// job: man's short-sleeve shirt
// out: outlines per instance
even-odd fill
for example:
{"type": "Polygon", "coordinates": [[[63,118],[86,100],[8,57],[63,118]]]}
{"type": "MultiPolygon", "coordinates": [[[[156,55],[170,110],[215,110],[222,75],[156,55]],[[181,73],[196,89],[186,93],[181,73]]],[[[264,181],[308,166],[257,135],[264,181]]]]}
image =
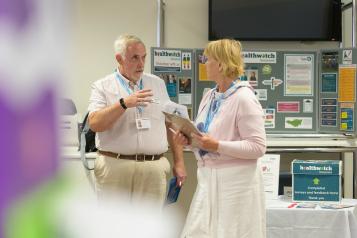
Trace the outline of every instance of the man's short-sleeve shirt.
{"type": "MultiPolygon", "coordinates": [[[[143,89],[151,89],[153,93],[153,98],[156,103],[151,103],[147,106],[140,109],[136,108],[128,108],[114,124],[113,127],[103,132],[96,133],[96,145],[99,150],[108,151],[123,154],[158,154],[166,152],[168,148],[168,144],[167,140],[164,114],[162,113],[163,105],[169,101],[169,99],[164,81],[158,77],[154,75],[144,73],[141,77],[143,89]],[[150,128],[146,129],[138,129],[136,125],[136,119],[143,118],[150,120],[150,128]]],[[[108,106],[118,103],[119,99],[127,97],[129,93],[124,84],[120,82],[117,73],[127,84],[128,80],[123,77],[119,72],[115,72],[93,83],[88,109],[90,113],[100,110],[108,106]]]]}

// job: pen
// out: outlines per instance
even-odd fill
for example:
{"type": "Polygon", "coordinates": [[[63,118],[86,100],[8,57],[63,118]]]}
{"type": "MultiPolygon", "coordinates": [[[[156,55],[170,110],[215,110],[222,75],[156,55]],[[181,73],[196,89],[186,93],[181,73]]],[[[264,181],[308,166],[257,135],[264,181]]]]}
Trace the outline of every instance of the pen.
{"type": "Polygon", "coordinates": [[[169,129],[172,133],[177,134],[177,132],[173,129],[169,127],[169,129]]]}
{"type": "Polygon", "coordinates": [[[291,203],[288,207],[288,208],[292,208],[296,206],[298,204],[296,203],[291,203]]]}

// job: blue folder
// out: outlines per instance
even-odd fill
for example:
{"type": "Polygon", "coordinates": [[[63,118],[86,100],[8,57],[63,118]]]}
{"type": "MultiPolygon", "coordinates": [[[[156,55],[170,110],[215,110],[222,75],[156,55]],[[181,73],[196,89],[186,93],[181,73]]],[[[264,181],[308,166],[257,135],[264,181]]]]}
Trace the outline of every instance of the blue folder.
{"type": "Polygon", "coordinates": [[[176,203],[175,202],[177,201],[181,188],[180,186],[177,186],[177,177],[174,177],[170,179],[169,184],[168,192],[166,200],[166,204],[176,203]]]}

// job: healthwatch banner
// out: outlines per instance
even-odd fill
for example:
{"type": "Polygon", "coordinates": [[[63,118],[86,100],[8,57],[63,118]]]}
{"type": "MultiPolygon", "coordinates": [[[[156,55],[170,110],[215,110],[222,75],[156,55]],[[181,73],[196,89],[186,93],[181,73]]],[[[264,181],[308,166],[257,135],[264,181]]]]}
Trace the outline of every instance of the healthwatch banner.
{"type": "Polygon", "coordinates": [[[341,175],[342,171],[342,165],[341,161],[327,160],[295,160],[292,164],[292,170],[293,174],[302,174],[321,175],[341,175]]]}
{"type": "Polygon", "coordinates": [[[154,63],[153,61],[154,67],[154,71],[157,72],[181,72],[181,50],[158,49],[157,49],[154,49],[154,63]]]}
{"type": "Polygon", "coordinates": [[[245,51],[243,52],[244,62],[247,63],[274,63],[275,65],[277,56],[276,57],[276,52],[268,52],[250,51],[245,51]]]}

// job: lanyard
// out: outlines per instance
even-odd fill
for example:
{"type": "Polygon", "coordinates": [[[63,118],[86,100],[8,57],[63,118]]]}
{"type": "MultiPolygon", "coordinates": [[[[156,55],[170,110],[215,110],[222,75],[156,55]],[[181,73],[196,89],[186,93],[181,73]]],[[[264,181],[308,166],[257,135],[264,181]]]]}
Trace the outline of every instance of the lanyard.
{"type": "Polygon", "coordinates": [[[233,81],[230,86],[225,93],[221,93],[218,95],[214,95],[217,94],[217,85],[215,90],[211,92],[210,100],[210,104],[207,114],[206,112],[206,117],[204,121],[203,127],[199,128],[201,132],[207,133],[210,126],[215,116],[218,112],[220,108],[222,101],[234,93],[239,87],[240,86],[236,87],[236,85],[233,81]]]}
{"type": "Polygon", "coordinates": [[[217,99],[212,93],[211,96],[210,105],[207,113],[206,116],[203,128],[203,132],[206,133],[208,132],[208,129],[210,125],[213,120],[213,119],[217,113],[219,109],[223,98],[222,97],[223,94],[218,95],[217,99]]]}
{"type": "MultiPolygon", "coordinates": [[[[229,97],[230,96],[234,93],[241,87],[250,87],[249,84],[234,81],[230,86],[226,92],[215,95],[217,92],[218,86],[212,91],[210,96],[209,103],[210,104],[208,110],[207,108],[206,116],[200,120],[200,114],[205,112],[205,108],[208,104],[208,103],[204,105],[202,109],[198,112],[198,114],[196,118],[197,127],[200,132],[207,133],[210,126],[214,118],[218,112],[220,108],[222,101],[229,97]],[[216,96],[217,98],[214,97],[216,96]]],[[[210,152],[200,149],[199,148],[198,153],[201,158],[206,154],[210,152]]]]}
{"type": "MultiPolygon", "coordinates": [[[[129,84],[124,80],[122,75],[116,70],[116,77],[122,86],[127,92],[130,96],[133,92],[133,91],[129,86],[129,84]]],[[[143,88],[143,81],[144,80],[140,79],[139,86],[139,90],[142,90],[143,88]]]]}
{"type": "MultiPolygon", "coordinates": [[[[124,79],[122,75],[116,69],[116,77],[119,82],[126,91],[127,91],[128,95],[130,95],[134,92],[133,91],[129,86],[129,85],[124,79]]],[[[142,114],[143,108],[144,107],[137,106],[137,108],[139,115],[136,116],[138,117],[142,114]]],[[[141,78],[140,80],[138,89],[141,90],[144,88],[143,85],[143,81],[141,78]]]]}

